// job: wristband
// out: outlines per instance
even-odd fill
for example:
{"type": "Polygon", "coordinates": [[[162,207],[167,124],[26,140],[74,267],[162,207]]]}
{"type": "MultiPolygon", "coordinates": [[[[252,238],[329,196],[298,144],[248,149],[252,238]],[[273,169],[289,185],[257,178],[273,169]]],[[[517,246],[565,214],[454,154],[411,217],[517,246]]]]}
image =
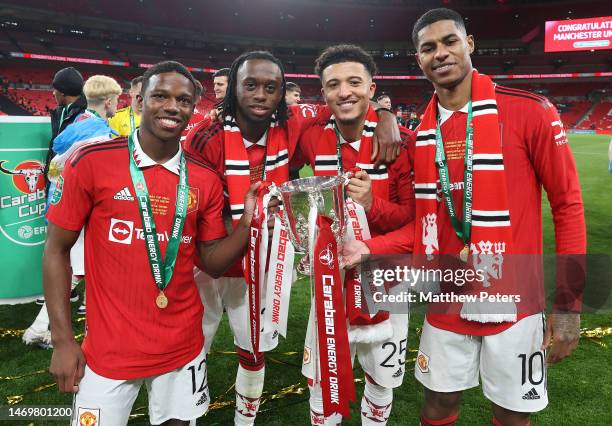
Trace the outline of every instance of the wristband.
{"type": "Polygon", "coordinates": [[[394,112],[388,108],[380,106],[381,107],[376,108],[375,111],[377,113],[382,110],[382,111],[386,111],[392,114],[394,114],[394,112]]]}

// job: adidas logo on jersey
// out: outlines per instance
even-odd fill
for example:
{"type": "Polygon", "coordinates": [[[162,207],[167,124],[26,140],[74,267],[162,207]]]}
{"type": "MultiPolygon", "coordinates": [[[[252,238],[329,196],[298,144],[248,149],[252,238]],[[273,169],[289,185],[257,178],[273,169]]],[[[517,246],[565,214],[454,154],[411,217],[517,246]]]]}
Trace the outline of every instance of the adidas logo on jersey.
{"type": "Polygon", "coordinates": [[[134,201],[134,197],[131,194],[127,186],[115,194],[114,199],[117,200],[130,201],[134,201]]]}
{"type": "Polygon", "coordinates": [[[401,367],[391,376],[394,378],[400,377],[403,373],[403,368],[401,367]]]}
{"type": "Polygon", "coordinates": [[[533,400],[540,399],[540,396],[535,389],[535,388],[532,387],[525,395],[523,395],[522,399],[527,400],[533,400]]]}

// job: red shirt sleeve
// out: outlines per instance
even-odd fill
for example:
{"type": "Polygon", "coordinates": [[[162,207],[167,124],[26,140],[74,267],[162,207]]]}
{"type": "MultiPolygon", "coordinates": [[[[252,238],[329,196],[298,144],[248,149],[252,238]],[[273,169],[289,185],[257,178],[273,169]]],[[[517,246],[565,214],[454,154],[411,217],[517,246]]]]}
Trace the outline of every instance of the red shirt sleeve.
{"type": "Polygon", "coordinates": [[[303,151],[303,145],[305,133],[322,121],[326,122],[331,116],[331,111],[327,105],[309,104],[296,104],[288,107],[288,116],[287,127],[289,143],[289,148],[291,155],[290,168],[299,168],[309,161],[309,157],[303,151]]]}
{"type": "Polygon", "coordinates": [[[71,160],[66,161],[64,170],[57,184],[54,197],[51,197],[51,201],[47,215],[48,221],[64,229],[71,231],[80,231],[83,227],[94,205],[94,194],[96,193],[93,182],[93,175],[92,168],[87,157],[79,158],[73,167],[71,160]]]}
{"type": "Polygon", "coordinates": [[[415,142],[414,132],[404,128],[400,127],[403,146],[398,157],[388,168],[390,183],[389,201],[374,197],[372,205],[367,215],[369,223],[372,224],[379,233],[385,233],[396,229],[413,220],[415,212],[414,205],[414,194],[412,168],[408,153],[409,146],[415,142]]]}
{"type": "Polygon", "coordinates": [[[184,147],[185,152],[191,154],[220,174],[224,173],[223,146],[223,128],[221,123],[212,122],[209,118],[205,118],[196,125],[188,134],[185,140],[184,147]]]}
{"type": "Polygon", "coordinates": [[[415,234],[415,224],[413,220],[400,228],[382,235],[377,236],[363,242],[368,246],[371,254],[402,254],[411,253],[413,249],[415,234]]]}
{"type": "Polygon", "coordinates": [[[536,104],[540,110],[529,115],[528,151],[534,169],[546,192],[551,208],[554,225],[557,259],[557,291],[555,307],[569,311],[580,311],[585,277],[584,255],[586,251],[586,230],[583,203],[576,165],[559,116],[554,106],[548,102],[536,104]]]}
{"type": "Polygon", "coordinates": [[[211,173],[209,181],[206,188],[201,188],[201,190],[206,189],[208,195],[198,207],[197,237],[198,241],[209,241],[218,239],[226,236],[226,229],[222,217],[222,213],[224,202],[222,186],[219,178],[211,173]]]}

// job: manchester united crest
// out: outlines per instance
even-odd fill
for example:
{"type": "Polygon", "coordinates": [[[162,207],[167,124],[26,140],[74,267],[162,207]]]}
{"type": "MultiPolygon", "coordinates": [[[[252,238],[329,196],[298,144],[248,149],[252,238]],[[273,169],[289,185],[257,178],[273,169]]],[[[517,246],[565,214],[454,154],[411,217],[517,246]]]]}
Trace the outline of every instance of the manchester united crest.
{"type": "Polygon", "coordinates": [[[188,194],[188,202],[187,213],[190,213],[197,210],[198,209],[199,201],[199,189],[194,187],[189,187],[188,194]]]}

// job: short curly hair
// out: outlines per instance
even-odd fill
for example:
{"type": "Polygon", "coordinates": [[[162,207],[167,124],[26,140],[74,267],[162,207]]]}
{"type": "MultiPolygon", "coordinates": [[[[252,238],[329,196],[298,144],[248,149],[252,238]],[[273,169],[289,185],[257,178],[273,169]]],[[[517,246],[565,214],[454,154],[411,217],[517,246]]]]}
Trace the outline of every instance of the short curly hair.
{"type": "Polygon", "coordinates": [[[329,66],[334,64],[346,62],[354,62],[361,63],[372,77],[378,73],[377,66],[372,56],[362,48],[356,45],[346,44],[331,46],[325,49],[315,61],[315,72],[321,79],[324,70],[329,66]]]}

